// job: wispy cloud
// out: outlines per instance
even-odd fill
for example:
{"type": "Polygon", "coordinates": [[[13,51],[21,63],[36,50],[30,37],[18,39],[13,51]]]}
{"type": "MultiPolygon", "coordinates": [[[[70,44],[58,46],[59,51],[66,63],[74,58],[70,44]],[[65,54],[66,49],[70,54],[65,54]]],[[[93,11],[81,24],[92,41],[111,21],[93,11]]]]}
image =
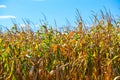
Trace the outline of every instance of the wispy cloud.
{"type": "Polygon", "coordinates": [[[0,8],[7,8],[7,6],[5,5],[0,5],[0,8]]]}
{"type": "Polygon", "coordinates": [[[4,19],[13,18],[17,18],[14,16],[8,15],[6,16],[0,16],[0,19],[4,19]]]}

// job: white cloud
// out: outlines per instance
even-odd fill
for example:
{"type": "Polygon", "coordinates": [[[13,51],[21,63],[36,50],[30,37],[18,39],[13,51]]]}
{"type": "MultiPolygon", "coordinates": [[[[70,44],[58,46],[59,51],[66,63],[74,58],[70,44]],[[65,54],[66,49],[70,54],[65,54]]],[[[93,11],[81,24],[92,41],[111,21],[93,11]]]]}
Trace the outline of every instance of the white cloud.
{"type": "MultiPolygon", "coordinates": [[[[29,25],[24,24],[20,24],[20,27],[24,27],[23,28],[29,25]]],[[[35,24],[34,27],[37,28],[38,26],[38,29],[40,25],[39,24],[35,24]]]]}
{"type": "Polygon", "coordinates": [[[7,8],[7,6],[5,5],[0,5],[0,8],[7,8]]]}
{"type": "Polygon", "coordinates": [[[0,16],[0,19],[6,19],[11,18],[15,18],[17,17],[13,16],[7,15],[9,16],[0,16]]]}

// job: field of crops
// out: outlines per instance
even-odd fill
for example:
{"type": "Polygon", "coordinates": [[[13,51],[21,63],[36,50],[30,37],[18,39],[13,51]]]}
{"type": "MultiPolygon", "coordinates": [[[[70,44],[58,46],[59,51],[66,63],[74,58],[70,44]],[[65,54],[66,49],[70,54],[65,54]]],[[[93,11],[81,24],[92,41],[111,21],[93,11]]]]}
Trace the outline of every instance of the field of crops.
{"type": "MultiPolygon", "coordinates": [[[[87,29],[85,25],[82,21],[79,21],[79,23],[77,27],[76,27],[72,30],[68,30],[64,32],[60,32],[59,30],[55,30],[51,28],[47,28],[46,26],[41,26],[40,29],[35,32],[26,27],[26,29],[18,28],[18,25],[15,25],[10,29],[4,32],[0,31],[0,80],[111,80],[119,78],[120,74],[120,24],[119,20],[113,20],[108,14],[107,17],[104,15],[98,20],[95,15],[94,18],[94,23],[91,27],[90,29],[87,29]]],[[[30,25],[25,25],[28,26],[30,25]]]]}

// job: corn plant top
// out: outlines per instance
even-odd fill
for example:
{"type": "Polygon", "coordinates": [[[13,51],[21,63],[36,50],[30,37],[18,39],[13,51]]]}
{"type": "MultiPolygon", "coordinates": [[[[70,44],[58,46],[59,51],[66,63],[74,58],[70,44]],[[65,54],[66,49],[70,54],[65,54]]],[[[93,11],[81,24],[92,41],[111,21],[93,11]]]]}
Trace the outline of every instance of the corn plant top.
{"type": "Polygon", "coordinates": [[[40,30],[37,30],[37,32],[34,32],[28,28],[24,29],[19,29],[16,25],[11,29],[3,33],[1,31],[0,36],[0,80],[111,80],[119,78],[120,74],[120,23],[116,22],[112,23],[111,21],[99,20],[99,21],[88,30],[87,30],[83,24],[83,22],[79,22],[78,27],[71,31],[64,32],[60,32],[51,28],[49,30],[46,26],[42,26],[40,30]]]}

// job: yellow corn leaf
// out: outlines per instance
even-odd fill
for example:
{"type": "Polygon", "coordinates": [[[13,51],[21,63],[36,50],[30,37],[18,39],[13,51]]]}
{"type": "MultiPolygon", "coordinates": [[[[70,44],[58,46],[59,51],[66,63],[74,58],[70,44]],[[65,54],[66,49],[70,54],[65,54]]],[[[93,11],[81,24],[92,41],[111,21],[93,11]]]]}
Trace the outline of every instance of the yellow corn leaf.
{"type": "Polygon", "coordinates": [[[105,74],[105,80],[109,80],[109,75],[107,74],[105,74]]]}
{"type": "Polygon", "coordinates": [[[9,76],[4,80],[10,80],[10,79],[12,76],[14,68],[14,62],[13,60],[11,66],[11,70],[9,74],[9,76]]]}
{"type": "Polygon", "coordinates": [[[93,57],[97,56],[96,55],[95,51],[93,54],[93,57]]]}
{"type": "Polygon", "coordinates": [[[101,48],[103,46],[103,42],[101,41],[99,45],[101,48]]]}
{"type": "Polygon", "coordinates": [[[73,36],[74,32],[73,30],[72,32],[70,32],[68,37],[71,38],[73,36]]]}
{"type": "Polygon", "coordinates": [[[57,44],[53,44],[53,52],[56,52],[57,48],[57,44]]]}
{"type": "Polygon", "coordinates": [[[2,41],[2,39],[0,39],[0,44],[2,41]]]}
{"type": "Polygon", "coordinates": [[[108,65],[115,59],[119,57],[118,55],[116,56],[115,56],[106,64],[108,65]]]}
{"type": "Polygon", "coordinates": [[[65,48],[61,47],[60,46],[60,50],[63,52],[65,52],[65,48]]]}
{"type": "Polygon", "coordinates": [[[22,58],[28,54],[28,52],[26,51],[24,52],[20,55],[21,58],[22,56],[22,58]]]}

